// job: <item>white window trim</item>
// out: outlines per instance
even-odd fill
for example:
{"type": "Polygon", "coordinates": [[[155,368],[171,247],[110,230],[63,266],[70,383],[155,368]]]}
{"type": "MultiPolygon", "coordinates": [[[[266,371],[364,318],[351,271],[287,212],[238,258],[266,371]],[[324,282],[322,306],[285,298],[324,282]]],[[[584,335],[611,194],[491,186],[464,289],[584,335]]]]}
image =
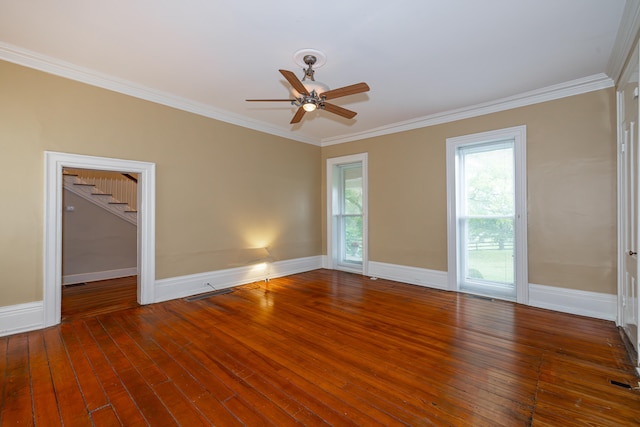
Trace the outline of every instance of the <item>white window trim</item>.
{"type": "Polygon", "coordinates": [[[333,232],[333,181],[334,180],[333,171],[335,166],[360,162],[362,166],[363,229],[362,265],[361,270],[355,268],[351,271],[361,274],[366,275],[368,271],[368,152],[351,155],[327,159],[326,174],[326,215],[327,233],[326,237],[327,241],[327,268],[334,269],[337,267],[336,263],[337,255],[335,254],[333,232]]]}
{"type": "Polygon", "coordinates": [[[446,139],[447,187],[447,217],[448,239],[448,290],[459,291],[458,268],[458,248],[456,208],[456,152],[457,148],[464,145],[479,144],[508,139],[514,139],[515,175],[516,198],[515,205],[516,269],[515,273],[517,302],[527,304],[529,299],[527,240],[527,222],[526,143],[526,125],[450,138],[446,139]]]}

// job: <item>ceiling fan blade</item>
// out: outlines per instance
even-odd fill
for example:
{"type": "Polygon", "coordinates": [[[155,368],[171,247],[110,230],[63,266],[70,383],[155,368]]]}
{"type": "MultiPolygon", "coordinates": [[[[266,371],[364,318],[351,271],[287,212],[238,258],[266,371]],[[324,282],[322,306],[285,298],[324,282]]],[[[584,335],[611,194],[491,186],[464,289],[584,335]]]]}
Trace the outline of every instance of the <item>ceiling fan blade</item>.
{"type": "Polygon", "coordinates": [[[291,85],[295,90],[302,94],[309,96],[310,94],[307,90],[302,83],[294,73],[290,71],[279,69],[280,72],[291,85]]]}
{"type": "Polygon", "coordinates": [[[300,122],[302,118],[306,112],[303,107],[299,107],[291,121],[290,124],[294,124],[300,122]]]}
{"type": "Polygon", "coordinates": [[[288,99],[247,99],[244,101],[251,102],[277,102],[284,101],[291,102],[296,100],[288,99]]]}
{"type": "Polygon", "coordinates": [[[324,103],[324,110],[341,116],[350,119],[356,116],[357,113],[353,111],[347,109],[333,104],[328,103],[324,103]]]}
{"type": "Polygon", "coordinates": [[[326,99],[332,99],[345,96],[369,91],[370,89],[366,83],[362,82],[355,84],[335,89],[319,94],[326,99]]]}

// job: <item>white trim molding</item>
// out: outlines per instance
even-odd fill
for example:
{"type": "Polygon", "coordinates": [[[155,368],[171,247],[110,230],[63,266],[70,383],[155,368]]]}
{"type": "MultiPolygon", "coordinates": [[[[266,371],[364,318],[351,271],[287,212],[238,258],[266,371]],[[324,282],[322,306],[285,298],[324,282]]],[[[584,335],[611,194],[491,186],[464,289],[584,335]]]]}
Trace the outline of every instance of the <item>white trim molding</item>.
{"type": "Polygon", "coordinates": [[[138,301],[141,305],[154,302],[155,262],[155,164],[146,162],[98,157],[56,152],[45,151],[44,225],[43,286],[44,321],[46,327],[60,323],[61,318],[62,282],[62,216],[63,168],[79,168],[125,172],[134,172],[139,174],[138,189],[138,218],[137,237],[138,247],[137,251],[138,301]]]}
{"type": "MultiPolygon", "coordinates": [[[[155,302],[161,302],[185,297],[269,279],[325,268],[323,264],[326,256],[309,257],[209,272],[158,280],[155,283],[155,302]]],[[[601,319],[615,321],[617,309],[617,301],[615,295],[534,284],[529,284],[529,306],[601,319]]],[[[448,290],[448,273],[443,271],[369,261],[369,276],[441,290],[448,290]]],[[[44,306],[42,301],[4,307],[0,307],[0,337],[44,328],[44,306]]]]}
{"type": "Polygon", "coordinates": [[[368,273],[368,161],[368,152],[331,158],[326,159],[326,233],[327,249],[329,254],[324,265],[330,269],[336,268],[338,263],[337,243],[335,237],[336,232],[334,222],[334,211],[340,203],[335,189],[337,177],[334,168],[341,165],[346,165],[354,163],[360,163],[362,172],[362,265],[360,269],[356,267],[351,270],[344,267],[340,268],[342,270],[367,275],[368,273]]]}
{"type": "Polygon", "coordinates": [[[161,302],[242,285],[274,278],[281,277],[322,268],[322,256],[308,257],[282,261],[260,263],[253,265],[214,271],[159,280],[156,281],[155,302],[161,302]]]}
{"type": "Polygon", "coordinates": [[[569,289],[535,284],[529,284],[529,305],[536,307],[567,313],[607,320],[612,321],[616,321],[617,311],[617,296],[614,294],[609,294],[587,291],[569,289]]]}
{"type": "Polygon", "coordinates": [[[43,301],[32,302],[3,307],[0,307],[0,336],[5,336],[44,328],[44,308],[43,301]]]}
{"type": "Polygon", "coordinates": [[[368,275],[372,277],[381,278],[421,286],[443,290],[448,290],[447,272],[408,266],[369,261],[369,271],[368,275]]]}
{"type": "Polygon", "coordinates": [[[112,279],[137,275],[137,267],[130,267],[132,268],[127,268],[112,270],[93,272],[76,274],[66,275],[62,277],[62,285],[68,285],[89,282],[112,279]]]}
{"type": "Polygon", "coordinates": [[[539,89],[509,97],[431,115],[406,121],[394,123],[362,132],[322,139],[321,143],[322,147],[413,130],[503,111],[568,97],[613,87],[615,82],[603,73],[594,75],[539,89]]]}
{"type": "MultiPolygon", "coordinates": [[[[152,102],[269,134],[318,146],[327,146],[412,130],[502,111],[612,87],[615,82],[609,77],[602,73],[484,103],[443,112],[406,121],[394,123],[362,132],[320,139],[302,135],[287,128],[248,118],[198,102],[154,89],[39,53],[4,42],[0,42],[0,59],[51,74],[152,102]]],[[[608,66],[610,70],[620,66],[618,58],[623,52],[608,66]]],[[[637,27],[637,19],[628,24],[630,32],[637,27]]],[[[627,47],[625,39],[616,44],[623,50],[627,47]]]]}
{"type": "Polygon", "coordinates": [[[460,290],[460,281],[458,267],[459,246],[458,231],[458,202],[457,198],[458,188],[457,180],[458,168],[458,148],[465,146],[479,145],[490,142],[506,140],[513,140],[514,158],[515,219],[514,232],[515,241],[514,245],[515,259],[515,265],[514,278],[516,290],[516,302],[528,304],[528,241],[527,192],[526,147],[526,125],[513,127],[449,138],[446,139],[446,176],[447,198],[448,262],[449,281],[447,286],[451,290],[460,290]]]}
{"type": "Polygon", "coordinates": [[[637,0],[626,1],[617,35],[607,67],[607,74],[612,78],[615,83],[619,81],[622,71],[629,56],[632,52],[633,47],[637,41],[638,34],[640,30],[640,2],[637,0]]]}
{"type": "MultiPolygon", "coordinates": [[[[529,301],[526,305],[566,313],[613,321],[616,319],[617,307],[617,299],[616,295],[535,284],[528,284],[529,301]]],[[[442,290],[448,290],[448,273],[443,271],[371,261],[369,261],[369,276],[442,290]]]]}
{"type": "Polygon", "coordinates": [[[130,81],[108,75],[89,68],[84,67],[26,49],[4,42],[0,42],[0,59],[47,73],[116,92],[217,120],[274,135],[314,145],[320,145],[320,141],[291,132],[289,128],[276,126],[213,107],[206,104],[155,89],[130,81]]]}

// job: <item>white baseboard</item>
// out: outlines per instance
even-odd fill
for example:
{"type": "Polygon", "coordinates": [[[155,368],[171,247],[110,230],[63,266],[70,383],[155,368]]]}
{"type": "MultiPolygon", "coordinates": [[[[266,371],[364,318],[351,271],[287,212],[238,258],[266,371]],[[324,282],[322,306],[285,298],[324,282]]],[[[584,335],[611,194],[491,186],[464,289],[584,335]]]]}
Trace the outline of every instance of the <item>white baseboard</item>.
{"type": "MultiPolygon", "coordinates": [[[[160,302],[208,292],[214,289],[222,289],[263,280],[267,277],[275,278],[313,270],[325,267],[326,256],[315,256],[271,263],[267,266],[249,266],[159,280],[156,281],[155,302],[160,302]],[[214,288],[204,285],[209,282],[214,288]]],[[[617,310],[617,295],[568,289],[535,284],[529,284],[529,305],[540,308],[607,320],[615,321],[617,310]]],[[[376,262],[369,262],[368,276],[376,277],[443,290],[447,289],[447,272],[376,262]]],[[[0,307],[0,336],[10,335],[44,328],[44,308],[43,301],[0,307]]]]}
{"type": "Polygon", "coordinates": [[[368,266],[368,275],[372,277],[376,277],[417,285],[444,290],[448,290],[447,272],[406,266],[369,261],[368,266]]]}
{"type": "Polygon", "coordinates": [[[131,268],[127,268],[121,269],[87,273],[71,275],[66,275],[62,277],[62,285],[66,285],[89,282],[132,276],[137,274],[137,270],[136,266],[131,268]]]}
{"type": "Polygon", "coordinates": [[[594,292],[577,290],[534,284],[529,284],[529,305],[536,307],[606,320],[615,321],[617,316],[617,296],[613,294],[609,294],[594,292]]]}
{"type": "Polygon", "coordinates": [[[226,288],[232,287],[263,280],[267,278],[274,278],[322,268],[322,256],[301,258],[270,263],[215,271],[171,278],[156,280],[155,302],[161,302],[226,288]]]}
{"type": "MultiPolygon", "coordinates": [[[[607,320],[615,321],[617,314],[617,295],[569,289],[535,284],[529,284],[529,301],[528,305],[552,310],[567,313],[607,320]]],[[[447,272],[399,265],[376,262],[370,261],[368,275],[371,276],[443,290],[448,290],[447,272]]]]}
{"type": "Polygon", "coordinates": [[[0,308],[0,336],[5,336],[44,328],[44,306],[42,301],[14,305],[0,308]]]}

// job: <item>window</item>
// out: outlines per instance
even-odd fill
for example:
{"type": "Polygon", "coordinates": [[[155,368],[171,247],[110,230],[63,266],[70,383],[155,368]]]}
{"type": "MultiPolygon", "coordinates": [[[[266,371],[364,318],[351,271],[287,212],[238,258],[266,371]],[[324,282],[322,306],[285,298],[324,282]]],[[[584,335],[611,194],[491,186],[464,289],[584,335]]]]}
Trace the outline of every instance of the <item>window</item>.
{"type": "Polygon", "coordinates": [[[362,265],[362,225],[363,221],[362,196],[362,167],[360,163],[349,164],[335,166],[336,170],[336,175],[339,180],[336,190],[338,194],[338,205],[334,215],[334,219],[336,226],[336,241],[338,244],[338,264],[343,265],[355,264],[362,265]]]}
{"type": "Polygon", "coordinates": [[[447,157],[449,216],[449,265],[450,289],[522,302],[526,301],[526,219],[524,173],[524,127],[451,139],[447,140],[447,157]]]}
{"type": "Polygon", "coordinates": [[[367,222],[366,213],[366,154],[330,159],[327,164],[328,192],[327,200],[328,208],[328,234],[327,239],[330,255],[330,268],[334,268],[364,274],[366,263],[366,226],[367,222]]]}

